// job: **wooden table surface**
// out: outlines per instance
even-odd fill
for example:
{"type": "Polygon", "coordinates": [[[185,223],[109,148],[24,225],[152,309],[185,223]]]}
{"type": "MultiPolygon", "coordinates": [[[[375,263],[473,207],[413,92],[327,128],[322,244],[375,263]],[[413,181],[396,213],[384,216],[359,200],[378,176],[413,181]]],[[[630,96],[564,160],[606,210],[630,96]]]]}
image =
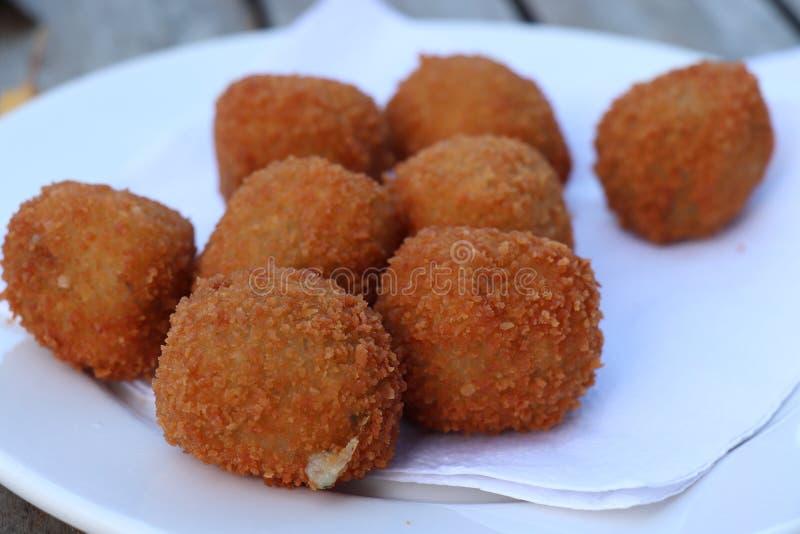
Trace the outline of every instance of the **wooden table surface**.
{"type": "MultiPolygon", "coordinates": [[[[224,34],[289,24],[311,4],[314,0],[0,0],[0,95],[8,95],[28,84],[42,91],[82,74],[121,60],[162,48],[224,34]]],[[[529,23],[544,23],[595,29],[656,40],[711,52],[727,58],[740,58],[800,45],[800,0],[385,0],[403,13],[418,18],[463,18],[487,20],[514,20],[529,23]]],[[[77,532],[73,528],[41,511],[0,486],[0,533],[35,532],[77,532]]]]}

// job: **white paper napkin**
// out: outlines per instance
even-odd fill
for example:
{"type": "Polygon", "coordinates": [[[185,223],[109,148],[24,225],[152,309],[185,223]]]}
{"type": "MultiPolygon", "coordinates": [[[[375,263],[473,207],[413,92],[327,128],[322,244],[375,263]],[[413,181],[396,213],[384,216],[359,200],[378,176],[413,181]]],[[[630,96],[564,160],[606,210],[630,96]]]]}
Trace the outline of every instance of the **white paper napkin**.
{"type": "MultiPolygon", "coordinates": [[[[606,342],[596,386],[583,398],[583,405],[552,431],[526,434],[509,433],[494,437],[428,434],[404,426],[397,455],[390,468],[370,475],[382,479],[473,487],[540,503],[582,509],[622,508],[660,500],[685,489],[731,449],[763,427],[800,380],[800,359],[797,347],[797,304],[800,300],[800,247],[797,235],[800,230],[800,124],[800,51],[752,61],[750,66],[760,77],[776,129],[777,149],[766,180],[735,224],[712,239],[664,247],[652,245],[619,230],[591,171],[593,128],[612,98],[635,82],[676,66],[675,55],[645,44],[635,52],[626,46],[596,43],[609,49],[604,62],[592,55],[581,62],[581,51],[522,47],[524,30],[509,25],[501,38],[472,25],[442,35],[433,24],[410,23],[375,3],[330,1],[320,4],[287,33],[282,45],[257,58],[242,58],[241,74],[254,71],[311,73],[352,81],[384,103],[402,77],[415,66],[417,52],[483,52],[538,80],[554,104],[576,163],[566,195],[574,220],[578,254],[590,258],[602,287],[603,328],[606,342]]],[[[126,170],[131,188],[172,204],[191,216],[202,246],[224,206],[216,193],[216,171],[210,137],[212,101],[189,123],[147,149],[126,170]],[[196,193],[186,196],[188,182],[196,193]]],[[[541,28],[543,42],[564,43],[550,30],[541,28]]]]}

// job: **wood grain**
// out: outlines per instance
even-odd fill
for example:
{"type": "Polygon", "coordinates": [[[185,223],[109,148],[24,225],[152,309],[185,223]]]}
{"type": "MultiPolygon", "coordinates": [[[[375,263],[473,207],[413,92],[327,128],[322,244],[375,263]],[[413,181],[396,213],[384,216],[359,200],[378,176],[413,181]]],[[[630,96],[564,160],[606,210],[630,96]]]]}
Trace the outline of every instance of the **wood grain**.
{"type": "Polygon", "coordinates": [[[211,0],[102,0],[14,0],[36,17],[39,23],[47,28],[47,44],[45,57],[38,83],[41,88],[47,88],[89,71],[157,49],[219,35],[253,28],[250,8],[244,2],[211,0]]]}
{"type": "MultiPolygon", "coordinates": [[[[800,33],[769,0],[520,0],[536,17],[539,22],[586,28],[657,40],[676,45],[697,49],[728,58],[738,58],[767,52],[800,44],[800,33]]],[[[487,20],[515,20],[518,13],[510,0],[451,0],[434,2],[429,0],[385,0],[400,12],[418,18],[475,18],[487,20]]],[[[287,25],[312,4],[314,0],[260,0],[274,25],[287,25]]],[[[800,16],[800,0],[782,0],[791,8],[800,16]]]]}
{"type": "Polygon", "coordinates": [[[516,12],[511,2],[500,0],[446,0],[442,1],[420,0],[389,0],[389,4],[402,13],[417,18],[449,18],[495,20],[517,20],[516,12]]]}
{"type": "MultiPolygon", "coordinates": [[[[385,0],[387,4],[393,7],[401,13],[416,18],[447,18],[497,20],[516,20],[516,12],[512,3],[506,0],[385,0]]],[[[278,26],[290,24],[303,12],[314,3],[314,0],[258,0],[267,14],[271,24],[278,26]]]]}
{"type": "Polygon", "coordinates": [[[767,0],[773,7],[786,21],[792,28],[799,37],[800,35],[800,0],[767,0]]]}
{"type": "Polygon", "coordinates": [[[52,534],[73,534],[81,532],[49,515],[23,500],[5,488],[0,485],[0,533],[7,534],[20,534],[34,532],[44,532],[52,534]]]}
{"type": "Polygon", "coordinates": [[[0,90],[18,85],[24,81],[28,74],[29,58],[33,43],[35,23],[16,10],[9,4],[0,2],[0,90]]]}
{"type": "Polygon", "coordinates": [[[591,0],[523,0],[543,22],[601,30],[656,40],[709,52],[729,58],[738,58],[770,51],[798,44],[798,35],[767,0],[606,0],[602,2],[591,0]]]}
{"type": "Polygon", "coordinates": [[[271,26],[285,26],[292,22],[307,9],[314,4],[314,0],[256,0],[262,7],[271,26]]]}

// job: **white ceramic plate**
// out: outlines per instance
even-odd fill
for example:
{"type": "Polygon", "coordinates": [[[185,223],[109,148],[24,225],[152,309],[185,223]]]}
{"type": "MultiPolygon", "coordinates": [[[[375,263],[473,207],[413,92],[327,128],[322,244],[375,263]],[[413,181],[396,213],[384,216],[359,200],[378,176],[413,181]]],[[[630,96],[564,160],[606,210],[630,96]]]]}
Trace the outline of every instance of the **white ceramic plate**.
{"type": "MultiPolygon", "coordinates": [[[[731,531],[749,531],[783,524],[788,530],[800,511],[800,486],[785,473],[798,472],[799,404],[795,398],[782,410],[779,421],[725,458],[713,471],[690,490],[664,502],[623,511],[579,512],[511,501],[478,491],[370,481],[347,485],[332,493],[265,488],[260,481],[233,476],[202,464],[166,444],[129,389],[98,383],[58,362],[18,326],[0,325],[0,482],[45,510],[82,529],[96,531],[204,531],[269,530],[303,532],[407,532],[433,530],[440,532],[556,532],[590,529],[595,532],[639,531],[698,532],[713,528],[731,531]]],[[[284,30],[245,34],[164,52],[95,73],[44,95],[0,121],[0,222],[4,225],[22,201],[35,195],[43,184],[66,178],[130,187],[130,175],[207,107],[230,80],[248,71],[246,58],[280,53],[282,48],[304,38],[302,32],[284,30]]],[[[466,51],[488,45],[560,51],[555,62],[569,64],[572,57],[587,65],[605,58],[650,64],[653,73],[695,59],[697,54],[669,47],[586,32],[511,24],[417,23],[416,31],[434,33],[442,43],[462,43],[466,51]]],[[[214,195],[215,183],[186,175],[182,188],[151,195],[192,216],[192,194],[214,195]]],[[[377,64],[364,66],[364,79],[354,80],[384,101],[396,83],[377,64]]],[[[373,6],[352,7],[360,16],[389,16],[373,6]]],[[[199,227],[198,238],[201,246],[211,227],[199,227]]],[[[213,162],[211,152],[195,155],[213,162]]],[[[202,124],[197,135],[208,135],[202,124]]]]}

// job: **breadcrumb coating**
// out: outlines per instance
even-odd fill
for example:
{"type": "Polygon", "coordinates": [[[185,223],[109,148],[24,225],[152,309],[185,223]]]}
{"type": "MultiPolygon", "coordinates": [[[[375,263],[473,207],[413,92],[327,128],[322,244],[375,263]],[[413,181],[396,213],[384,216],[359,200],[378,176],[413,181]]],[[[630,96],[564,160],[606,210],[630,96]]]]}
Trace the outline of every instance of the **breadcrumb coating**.
{"type": "Polygon", "coordinates": [[[539,150],[555,169],[562,182],[566,182],[571,168],[570,155],[550,104],[535,82],[520,76],[504,65],[482,56],[441,56],[421,55],[419,67],[400,84],[385,111],[389,124],[396,154],[403,159],[436,142],[460,134],[472,135],[491,134],[520,139],[539,150]]]}
{"type": "Polygon", "coordinates": [[[566,245],[525,232],[459,227],[439,228],[431,227],[406,240],[391,260],[376,308],[382,316],[404,370],[408,388],[405,398],[407,416],[431,430],[494,433],[510,429],[520,431],[545,430],[560,422],[566,413],[579,405],[579,397],[593,384],[602,348],[598,286],[588,261],[575,256],[566,245]],[[390,276],[396,277],[396,288],[389,292],[390,276]]]}
{"type": "Polygon", "coordinates": [[[216,151],[220,177],[220,191],[227,200],[246,176],[276,160],[281,160],[289,156],[321,156],[354,171],[369,174],[376,178],[394,162],[385,119],[373,100],[354,86],[327,79],[299,76],[255,75],[247,77],[230,85],[217,102],[214,129],[216,151]]]}
{"type": "Polygon", "coordinates": [[[563,199],[562,187],[557,175],[544,157],[535,149],[519,140],[494,136],[465,136],[459,135],[425,148],[396,167],[394,180],[386,180],[412,235],[427,226],[453,226],[492,227],[504,230],[525,230],[573,246],[571,220],[563,199]]]}
{"type": "Polygon", "coordinates": [[[341,285],[353,293],[371,295],[378,280],[380,271],[403,237],[404,231],[385,188],[365,175],[350,172],[341,166],[318,157],[292,158],[274,163],[250,176],[230,200],[225,213],[217,225],[198,263],[198,277],[229,273],[235,270],[268,266],[271,258],[277,266],[320,269],[323,276],[334,276],[341,285]],[[364,277],[368,282],[362,285],[362,275],[369,269],[375,269],[375,277],[364,277]]]}
{"type": "Polygon", "coordinates": [[[772,153],[774,140],[768,111],[760,93],[757,80],[742,64],[705,62],[666,73],[649,82],[635,85],[615,101],[600,122],[595,142],[597,153],[596,172],[604,186],[608,203],[624,227],[655,243],[665,243],[713,235],[738,215],[755,187],[762,178],[772,153]]]}
{"type": "Polygon", "coordinates": [[[290,487],[304,485],[321,490],[338,482],[362,477],[371,469],[385,467],[392,457],[402,410],[401,396],[405,387],[389,338],[378,317],[361,298],[346,293],[333,282],[304,271],[277,270],[255,282],[246,270],[201,280],[191,296],[183,299],[177,307],[153,384],[158,419],[167,441],[201,460],[235,473],[261,477],[267,485],[290,487]]]}
{"type": "Polygon", "coordinates": [[[195,253],[193,226],[177,212],[151,200],[106,186],[64,181],[43,188],[40,195],[23,203],[10,222],[3,247],[3,278],[7,284],[4,296],[13,312],[40,344],[52,350],[55,356],[80,369],[90,371],[98,378],[110,380],[131,379],[152,373],[169,326],[169,318],[180,298],[190,291],[195,253]]]}

